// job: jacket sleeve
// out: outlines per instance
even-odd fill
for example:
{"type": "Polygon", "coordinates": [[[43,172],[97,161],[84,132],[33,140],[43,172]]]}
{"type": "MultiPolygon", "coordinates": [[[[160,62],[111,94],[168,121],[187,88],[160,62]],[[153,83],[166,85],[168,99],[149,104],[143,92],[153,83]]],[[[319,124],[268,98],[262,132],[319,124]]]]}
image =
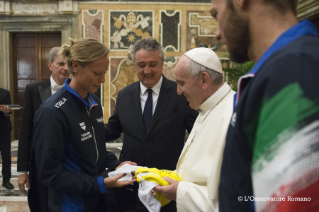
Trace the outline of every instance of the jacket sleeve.
{"type": "MultiPolygon", "coordinates": [[[[0,133],[4,132],[8,132],[11,131],[12,128],[11,123],[10,116],[6,116],[3,111],[0,111],[0,133]]],[[[10,92],[8,90],[2,89],[0,87],[0,105],[5,104],[11,104],[10,92]]],[[[11,112],[10,113],[11,115],[11,112]]]]}
{"type": "Polygon", "coordinates": [[[18,159],[17,166],[17,170],[18,172],[23,171],[29,171],[30,153],[31,143],[32,139],[33,113],[33,97],[31,89],[27,84],[24,96],[24,102],[22,114],[22,118],[19,137],[18,159]]]}
{"type": "Polygon", "coordinates": [[[98,175],[101,176],[104,178],[108,177],[108,173],[115,170],[116,167],[122,163],[119,161],[114,153],[110,151],[107,151],[107,168],[109,168],[98,175]]]}
{"type": "MultiPolygon", "coordinates": [[[[63,167],[71,165],[64,162],[65,156],[65,146],[70,135],[68,133],[68,123],[66,119],[59,109],[48,108],[42,105],[35,115],[34,122],[34,131],[33,142],[35,142],[35,155],[40,179],[43,184],[53,190],[64,192],[83,194],[91,194],[99,192],[103,193],[105,192],[105,188],[103,184],[103,177],[98,177],[94,178],[84,173],[79,172],[79,170],[69,171],[63,167]]],[[[79,167],[74,169],[80,169],[79,167]]]]}
{"type": "Polygon", "coordinates": [[[6,104],[11,104],[11,100],[10,93],[9,91],[5,92],[7,93],[5,100],[6,104]]]}
{"type": "Polygon", "coordinates": [[[115,169],[121,162],[119,161],[114,153],[110,151],[107,151],[107,165],[108,169],[107,170],[108,172],[112,171],[116,170],[115,169]]]}
{"type": "Polygon", "coordinates": [[[120,137],[120,136],[123,131],[121,123],[119,117],[119,106],[120,102],[121,90],[118,94],[118,99],[117,97],[115,109],[113,115],[109,118],[108,123],[104,125],[105,130],[105,134],[106,142],[112,141],[120,137]]]}

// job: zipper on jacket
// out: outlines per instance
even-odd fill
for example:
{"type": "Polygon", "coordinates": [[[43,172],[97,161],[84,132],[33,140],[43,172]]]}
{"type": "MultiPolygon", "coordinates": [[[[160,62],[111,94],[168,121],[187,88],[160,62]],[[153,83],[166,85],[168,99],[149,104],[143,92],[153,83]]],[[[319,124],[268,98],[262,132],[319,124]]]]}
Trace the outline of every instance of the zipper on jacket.
{"type": "MultiPolygon", "coordinates": [[[[99,156],[98,147],[97,149],[97,144],[95,136],[95,133],[93,125],[90,119],[90,111],[93,106],[94,106],[96,105],[92,105],[89,109],[89,111],[87,111],[89,117],[89,119],[93,132],[93,136],[95,143],[97,155],[96,163],[98,160],[99,156]]],[[[86,109],[87,110],[87,106],[86,109]]]]}

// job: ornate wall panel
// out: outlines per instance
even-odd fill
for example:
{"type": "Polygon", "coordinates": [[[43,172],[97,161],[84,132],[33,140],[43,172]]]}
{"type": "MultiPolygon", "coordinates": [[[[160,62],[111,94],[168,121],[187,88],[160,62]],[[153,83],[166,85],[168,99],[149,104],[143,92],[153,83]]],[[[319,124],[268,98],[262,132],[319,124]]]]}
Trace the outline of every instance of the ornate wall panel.
{"type": "Polygon", "coordinates": [[[110,114],[112,114],[114,110],[117,96],[119,91],[128,85],[132,84],[134,82],[138,81],[138,79],[135,73],[134,67],[132,63],[131,59],[123,57],[110,57],[110,66],[109,64],[110,73],[109,71],[111,83],[110,86],[110,106],[111,104],[110,110],[110,114]]]}
{"type": "Polygon", "coordinates": [[[167,51],[173,51],[177,52],[181,51],[181,11],[177,10],[161,10],[160,13],[160,41],[166,52],[167,51]]]}
{"type": "Polygon", "coordinates": [[[187,26],[186,49],[187,51],[193,48],[200,47],[205,47],[213,49],[217,53],[219,57],[224,58],[228,58],[228,54],[225,46],[215,40],[215,33],[217,29],[218,25],[217,21],[210,15],[209,11],[195,11],[189,10],[191,11],[187,11],[187,22],[186,26],[187,26]]]}
{"type": "Polygon", "coordinates": [[[111,51],[126,51],[131,48],[129,47],[134,44],[136,40],[145,38],[149,37],[153,37],[154,34],[153,29],[154,24],[153,21],[154,20],[153,15],[153,11],[140,11],[136,10],[130,11],[121,11],[117,10],[115,11],[109,11],[109,44],[111,51]]]}
{"type": "Polygon", "coordinates": [[[102,10],[82,10],[82,37],[88,37],[96,39],[103,43],[104,43],[104,11],[102,10]]]}
{"type": "Polygon", "coordinates": [[[174,73],[175,67],[179,59],[179,57],[165,57],[165,59],[163,69],[163,75],[167,78],[171,80],[175,81],[175,75],[174,73]]]}
{"type": "Polygon", "coordinates": [[[110,49],[109,56],[110,60],[108,73],[106,77],[102,93],[104,105],[104,121],[107,122],[109,117],[113,114],[118,93],[121,89],[134,82],[138,81],[130,56],[130,47],[139,39],[149,37],[153,37],[161,43],[165,50],[165,59],[163,69],[163,73],[169,80],[175,80],[174,71],[178,60],[184,53],[192,48],[203,46],[214,48],[219,57],[221,58],[223,66],[227,67],[230,65],[225,47],[219,44],[214,39],[215,32],[217,28],[217,22],[211,18],[209,11],[211,7],[210,3],[205,4],[195,3],[166,3],[147,1],[142,4],[137,2],[95,2],[79,3],[79,8],[82,12],[80,13],[79,20],[81,20],[80,31],[83,24],[83,36],[88,37],[88,33],[92,33],[91,37],[95,34],[102,37],[101,41],[110,49]],[[94,23],[95,19],[100,20],[104,27],[101,24],[100,32],[94,23]],[[102,16],[100,16],[100,11],[103,11],[102,16]],[[89,12],[96,11],[95,13],[89,12]]]}

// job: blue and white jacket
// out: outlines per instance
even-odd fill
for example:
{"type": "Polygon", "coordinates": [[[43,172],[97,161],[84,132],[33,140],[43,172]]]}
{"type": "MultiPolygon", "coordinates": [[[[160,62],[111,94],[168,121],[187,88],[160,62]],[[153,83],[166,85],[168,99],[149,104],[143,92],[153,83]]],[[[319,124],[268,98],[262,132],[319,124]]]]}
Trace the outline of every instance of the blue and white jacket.
{"type": "Polygon", "coordinates": [[[87,102],[74,90],[68,85],[71,80],[67,79],[64,87],[45,101],[41,106],[37,112],[34,119],[34,128],[33,141],[35,145],[35,154],[39,177],[45,186],[49,187],[49,210],[54,212],[67,211],[77,212],[94,211],[98,211],[98,207],[101,195],[106,192],[102,178],[107,176],[105,169],[113,170],[120,163],[112,152],[106,150],[102,108],[98,99],[95,95],[88,93],[87,102]]]}

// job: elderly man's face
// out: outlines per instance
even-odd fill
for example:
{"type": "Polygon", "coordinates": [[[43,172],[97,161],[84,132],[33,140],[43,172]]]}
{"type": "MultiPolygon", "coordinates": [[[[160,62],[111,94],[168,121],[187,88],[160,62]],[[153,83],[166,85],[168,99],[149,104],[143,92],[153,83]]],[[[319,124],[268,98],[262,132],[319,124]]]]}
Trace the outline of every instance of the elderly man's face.
{"type": "Polygon", "coordinates": [[[69,69],[67,65],[66,61],[65,61],[58,55],[57,54],[54,58],[54,59],[53,63],[49,62],[48,61],[48,66],[52,73],[52,77],[57,84],[62,85],[63,85],[64,81],[69,77],[69,69]]]}
{"type": "Polygon", "coordinates": [[[155,51],[149,52],[144,49],[141,49],[136,52],[135,57],[135,69],[137,76],[141,82],[145,87],[150,88],[154,87],[159,81],[162,75],[163,63],[160,58],[159,51],[155,51]]]}
{"type": "Polygon", "coordinates": [[[242,63],[248,61],[249,61],[248,54],[248,50],[250,41],[249,34],[248,21],[244,18],[238,15],[238,10],[237,12],[235,6],[232,7],[230,3],[226,4],[226,0],[212,0],[211,14],[218,22],[219,26],[217,31],[215,37],[222,41],[227,47],[231,60],[238,63],[242,63]]]}
{"type": "Polygon", "coordinates": [[[187,73],[185,69],[186,65],[187,57],[183,56],[179,61],[176,66],[175,69],[175,78],[177,85],[177,91],[178,95],[184,95],[189,103],[190,103],[190,107],[196,110],[197,110],[202,103],[203,102],[201,96],[201,81],[200,77],[194,77],[190,75],[192,74],[187,73]]]}

